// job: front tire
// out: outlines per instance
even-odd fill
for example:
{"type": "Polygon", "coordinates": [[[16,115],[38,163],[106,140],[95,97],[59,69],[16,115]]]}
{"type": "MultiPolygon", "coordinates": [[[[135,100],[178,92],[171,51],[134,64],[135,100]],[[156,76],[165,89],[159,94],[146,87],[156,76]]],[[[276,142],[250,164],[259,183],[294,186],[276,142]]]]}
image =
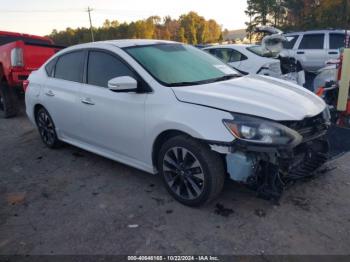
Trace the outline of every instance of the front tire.
{"type": "Polygon", "coordinates": [[[40,135],[42,140],[47,147],[52,148],[58,148],[61,144],[57,136],[54,123],[51,117],[46,109],[42,107],[37,111],[36,116],[36,121],[38,129],[40,135]]]}
{"type": "Polygon", "coordinates": [[[225,173],[224,162],[221,156],[217,153],[211,150],[207,145],[188,136],[181,135],[172,138],[162,145],[158,158],[158,169],[168,191],[176,200],[187,206],[199,206],[209,202],[217,197],[222,190],[225,179],[225,173]]]}

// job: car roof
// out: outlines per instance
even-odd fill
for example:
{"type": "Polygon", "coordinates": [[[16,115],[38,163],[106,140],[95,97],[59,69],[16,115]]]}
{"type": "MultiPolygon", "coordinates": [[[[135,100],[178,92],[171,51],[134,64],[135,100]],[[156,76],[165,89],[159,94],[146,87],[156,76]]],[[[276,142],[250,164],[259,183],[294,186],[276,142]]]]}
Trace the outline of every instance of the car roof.
{"type": "Polygon", "coordinates": [[[83,48],[90,48],[99,47],[107,44],[108,45],[112,45],[121,48],[136,46],[154,45],[161,44],[167,44],[176,43],[180,44],[181,43],[170,41],[161,40],[143,39],[125,39],[121,40],[114,40],[100,41],[81,44],[75,45],[64,49],[65,51],[69,50],[73,50],[83,48]]]}
{"type": "Polygon", "coordinates": [[[233,48],[244,49],[248,47],[256,46],[257,45],[249,44],[226,44],[224,45],[216,45],[204,48],[202,49],[206,50],[208,49],[223,48],[233,48]]]}
{"type": "MultiPolygon", "coordinates": [[[[324,33],[329,33],[327,32],[334,33],[345,33],[345,30],[337,29],[330,29],[326,30],[311,30],[307,31],[291,32],[290,32],[283,34],[287,36],[294,35],[306,34],[313,33],[311,34],[324,33]]],[[[348,31],[348,34],[350,34],[350,31],[348,31]]]]}

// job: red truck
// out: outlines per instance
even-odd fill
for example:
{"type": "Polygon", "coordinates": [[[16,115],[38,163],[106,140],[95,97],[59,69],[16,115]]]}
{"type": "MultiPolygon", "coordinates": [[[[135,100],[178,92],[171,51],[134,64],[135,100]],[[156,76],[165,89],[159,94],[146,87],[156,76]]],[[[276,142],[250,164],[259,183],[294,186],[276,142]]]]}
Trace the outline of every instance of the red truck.
{"type": "Polygon", "coordinates": [[[49,38],[25,34],[1,31],[0,32],[0,117],[7,118],[15,116],[18,111],[18,100],[23,92],[23,83],[28,77],[31,72],[36,70],[53,55],[62,48],[54,45],[53,41],[49,38]]]}

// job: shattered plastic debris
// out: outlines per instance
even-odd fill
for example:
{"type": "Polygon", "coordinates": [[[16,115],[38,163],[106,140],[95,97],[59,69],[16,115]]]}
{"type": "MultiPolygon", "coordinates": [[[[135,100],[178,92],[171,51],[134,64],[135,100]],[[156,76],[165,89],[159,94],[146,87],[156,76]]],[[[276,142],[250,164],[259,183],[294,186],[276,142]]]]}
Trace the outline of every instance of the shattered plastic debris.
{"type": "Polygon", "coordinates": [[[227,217],[234,213],[234,211],[232,209],[226,208],[221,204],[217,203],[219,204],[216,204],[216,206],[215,213],[224,217],[227,217]]]}

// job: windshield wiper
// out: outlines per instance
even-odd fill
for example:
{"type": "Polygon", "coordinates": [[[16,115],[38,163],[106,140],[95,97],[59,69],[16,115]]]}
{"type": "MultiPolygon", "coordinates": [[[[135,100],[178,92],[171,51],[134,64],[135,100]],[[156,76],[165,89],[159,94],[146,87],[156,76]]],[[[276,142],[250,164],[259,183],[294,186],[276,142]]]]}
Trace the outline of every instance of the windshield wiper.
{"type": "Polygon", "coordinates": [[[239,77],[241,77],[241,75],[239,74],[228,74],[230,75],[226,75],[212,80],[212,82],[218,82],[228,80],[239,77]]]}
{"type": "Polygon", "coordinates": [[[180,82],[168,84],[169,87],[176,87],[185,86],[198,85],[202,84],[202,81],[198,81],[196,82],[180,82]]]}
{"type": "Polygon", "coordinates": [[[217,78],[205,80],[190,82],[184,82],[172,83],[167,86],[171,87],[188,86],[194,85],[198,85],[211,83],[216,82],[228,80],[234,78],[242,76],[238,74],[230,74],[228,75],[227,75],[217,78]]]}

